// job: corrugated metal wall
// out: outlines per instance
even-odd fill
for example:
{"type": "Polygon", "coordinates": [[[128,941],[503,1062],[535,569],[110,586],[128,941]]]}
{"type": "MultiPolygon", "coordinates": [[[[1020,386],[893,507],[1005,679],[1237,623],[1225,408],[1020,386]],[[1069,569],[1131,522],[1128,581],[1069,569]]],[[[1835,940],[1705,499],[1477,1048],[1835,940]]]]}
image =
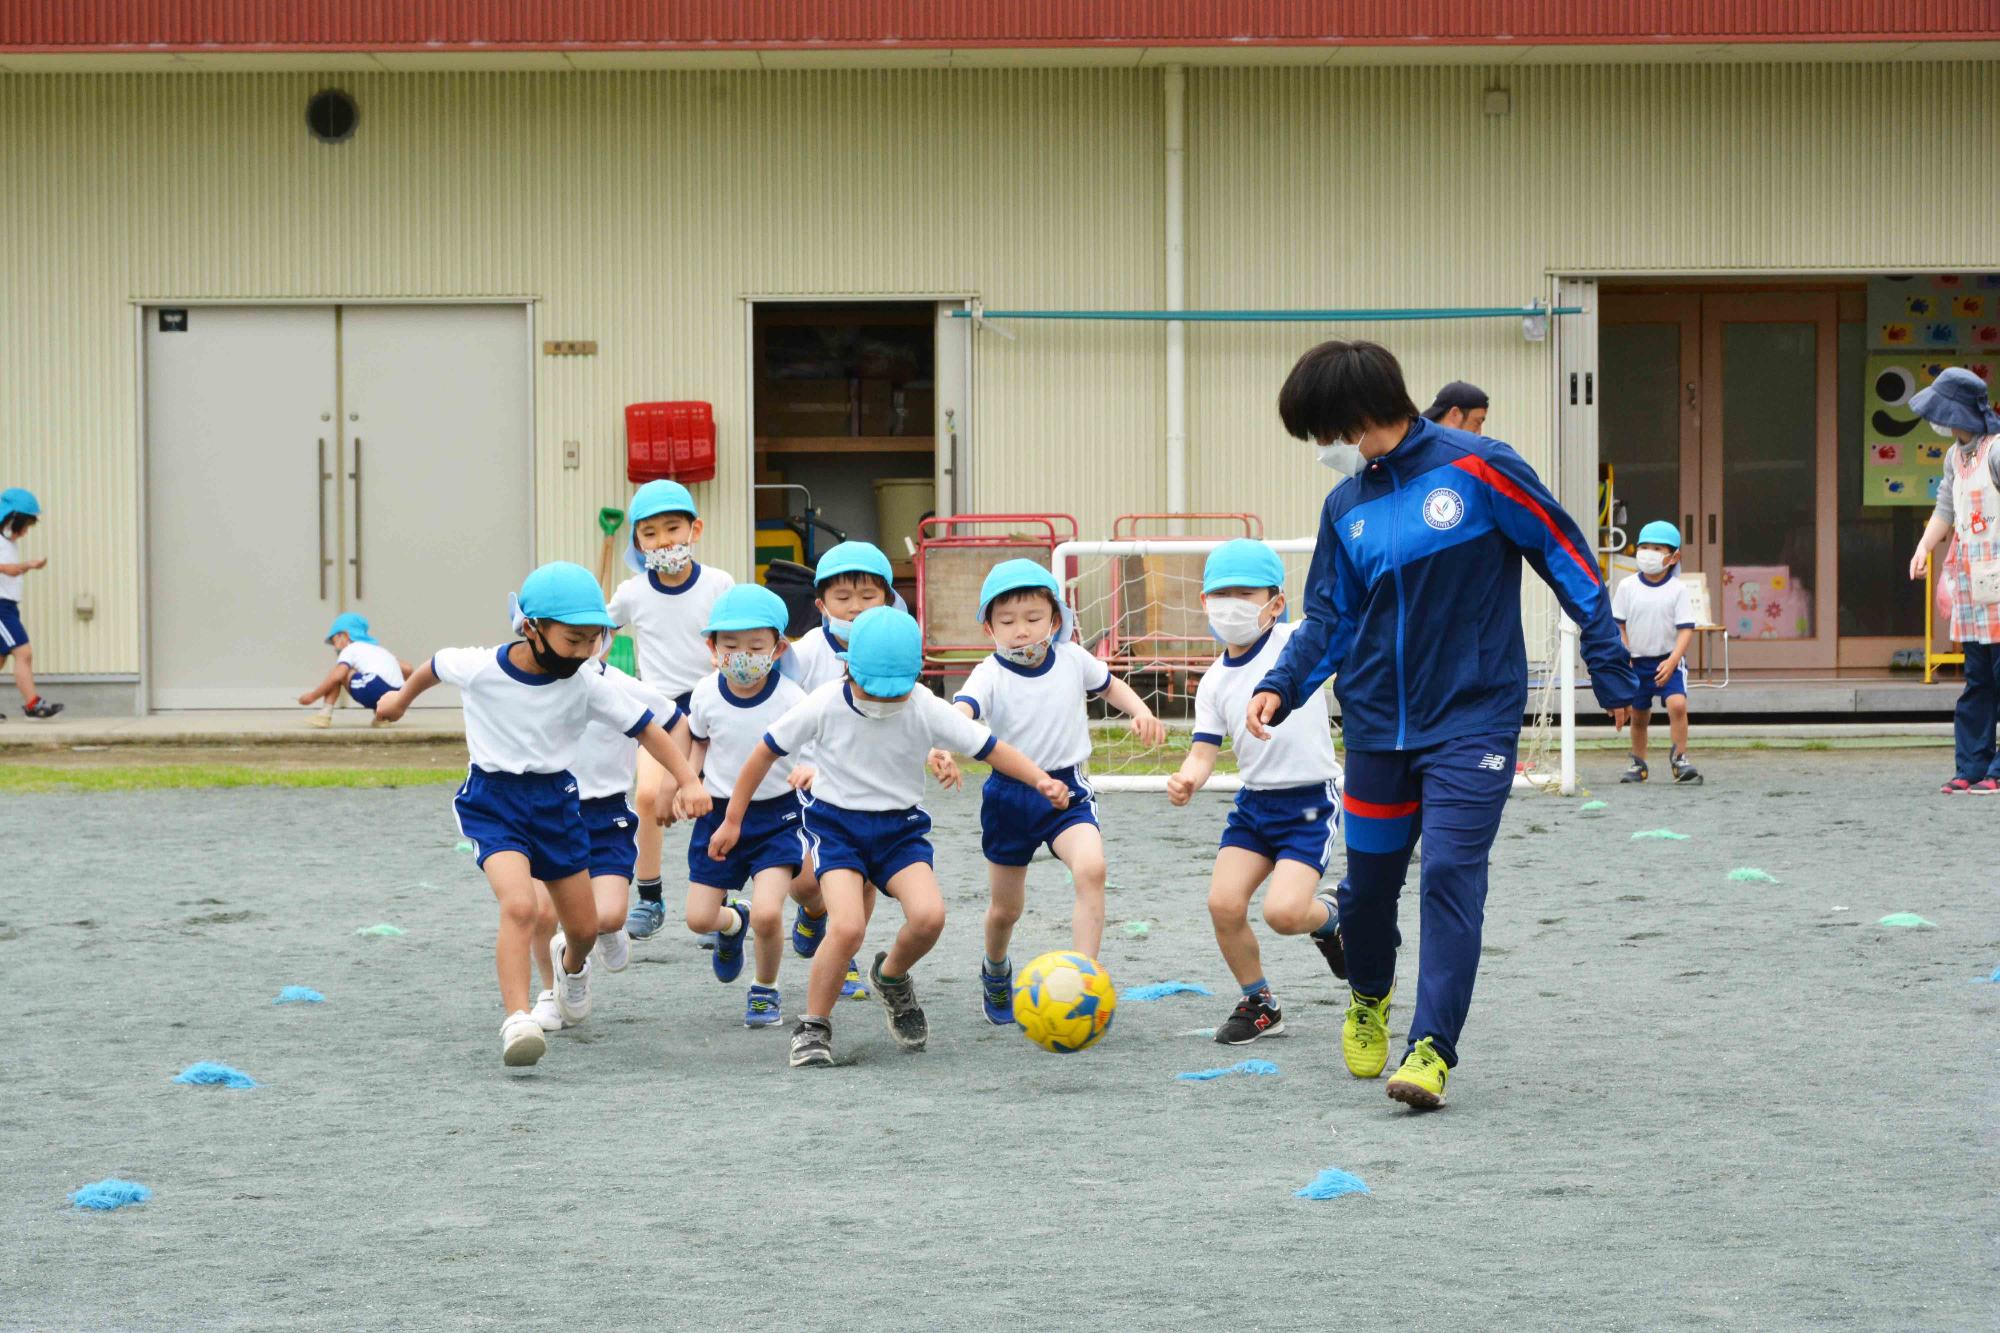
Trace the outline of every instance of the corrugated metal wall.
{"type": "MultiPolygon", "coordinates": [[[[330,80],[294,75],[0,76],[0,478],[40,490],[51,514],[34,539],[52,567],[31,584],[31,624],[50,672],[133,672],[140,661],[135,298],[535,297],[538,338],[596,338],[599,356],[536,361],[538,540],[542,557],[592,558],[595,508],[622,495],[622,404],[667,395],[715,402],[726,462],[704,494],[715,558],[740,566],[747,555],[744,295],[975,293],[997,307],[1159,307],[1163,298],[1159,73],[1152,71],[341,76],[363,108],[360,134],[336,149],[311,142],[301,123],[305,96],[330,80]],[[561,468],[563,440],[582,442],[584,470],[561,468]],[[100,605],[87,625],[67,610],[81,591],[100,605]]],[[[1981,166],[2000,136],[1995,63],[1191,71],[1189,100],[1190,301],[1197,306],[1501,304],[1546,295],[1549,271],[1970,267],[1994,265],[1995,178],[1981,166]],[[1480,92],[1496,82],[1514,93],[1510,117],[1483,117],[1480,92]]],[[[1026,323],[977,338],[973,484],[981,508],[1065,508],[1100,532],[1114,513],[1160,505],[1164,335],[1159,326],[1026,323]]],[[[1198,326],[1190,330],[1192,495],[1198,508],[1254,508],[1275,532],[1308,533],[1326,478],[1278,430],[1271,399],[1291,360],[1323,327],[1198,326]]],[[[1471,377],[1495,393],[1494,432],[1544,461],[1550,425],[1547,352],[1502,323],[1373,326],[1404,357],[1419,398],[1443,378],[1471,377]]]]}

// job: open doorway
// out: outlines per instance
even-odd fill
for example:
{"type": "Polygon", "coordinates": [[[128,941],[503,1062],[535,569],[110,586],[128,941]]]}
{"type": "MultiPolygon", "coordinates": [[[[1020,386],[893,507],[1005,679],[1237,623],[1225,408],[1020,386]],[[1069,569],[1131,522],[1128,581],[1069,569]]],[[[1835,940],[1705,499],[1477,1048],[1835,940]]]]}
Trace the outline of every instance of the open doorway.
{"type": "Polygon", "coordinates": [[[845,539],[872,541],[889,556],[905,600],[914,600],[913,548],[923,518],[956,512],[963,498],[959,478],[966,413],[970,322],[950,317],[960,301],[886,300],[825,302],[761,301],[751,305],[751,376],[754,477],[753,499],[758,580],[767,583],[773,562],[812,566],[830,545],[845,539]]]}

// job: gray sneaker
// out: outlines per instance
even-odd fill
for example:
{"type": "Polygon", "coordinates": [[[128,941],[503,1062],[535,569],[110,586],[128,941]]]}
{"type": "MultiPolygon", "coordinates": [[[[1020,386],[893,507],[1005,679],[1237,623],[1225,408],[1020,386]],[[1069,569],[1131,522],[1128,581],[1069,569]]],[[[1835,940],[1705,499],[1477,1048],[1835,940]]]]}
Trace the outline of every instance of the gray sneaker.
{"type": "Polygon", "coordinates": [[[913,981],[907,977],[896,983],[886,980],[882,971],[887,956],[885,951],[877,954],[871,969],[871,983],[886,1009],[889,1030],[900,1047],[908,1052],[919,1052],[925,1050],[928,1034],[927,1019],[915,999],[913,981]]]}
{"type": "Polygon", "coordinates": [[[834,1063],[831,1047],[831,1025],[823,1019],[808,1017],[800,1020],[792,1035],[789,1062],[792,1068],[829,1066],[834,1063]]]}
{"type": "Polygon", "coordinates": [[[1673,780],[1676,784],[1689,785],[1701,785],[1703,781],[1702,776],[1684,753],[1670,754],[1670,761],[1673,773],[1673,780]]]}

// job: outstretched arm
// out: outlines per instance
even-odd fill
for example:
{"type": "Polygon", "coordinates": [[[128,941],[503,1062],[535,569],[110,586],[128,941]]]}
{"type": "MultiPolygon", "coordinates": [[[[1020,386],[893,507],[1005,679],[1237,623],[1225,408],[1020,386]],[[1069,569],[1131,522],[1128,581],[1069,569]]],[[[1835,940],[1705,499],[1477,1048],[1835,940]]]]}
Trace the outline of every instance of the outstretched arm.
{"type": "Polygon", "coordinates": [[[1069,803],[1069,789],[1065,784],[1053,778],[1017,749],[996,739],[983,757],[997,771],[1026,785],[1035,787],[1056,810],[1066,809],[1069,803]]]}
{"type": "Polygon", "coordinates": [[[637,738],[641,747],[668,771],[680,788],[676,799],[688,814],[698,817],[708,811],[712,803],[682,748],[656,720],[649,720],[637,738]]]}
{"type": "Polygon", "coordinates": [[[1259,682],[1248,708],[1247,727],[1256,738],[1269,739],[1268,726],[1275,726],[1341,669],[1354,637],[1358,609],[1364,592],[1359,575],[1341,548],[1329,501],[1323,512],[1306,585],[1305,616],[1284,647],[1275,667],[1259,682]]]}
{"type": "Polygon", "coordinates": [[[1196,741],[1191,746],[1179,770],[1168,778],[1167,789],[1170,803],[1176,807],[1186,805],[1194,793],[1202,788],[1210,778],[1219,759],[1220,746],[1206,741],[1196,741]]]}
{"type": "Polygon", "coordinates": [[[416,698],[440,682],[433,664],[428,660],[409,674],[403,687],[379,700],[374,710],[377,718],[385,723],[400,720],[416,698]]]}
{"type": "Polygon", "coordinates": [[[1148,748],[1165,743],[1165,726],[1127,681],[1113,675],[1104,691],[1104,697],[1108,705],[1127,716],[1133,733],[1148,748]]]}
{"type": "Polygon", "coordinates": [[[724,861],[740,836],[742,819],[757,790],[779,757],[766,740],[754,747],[745,762],[734,787],[722,822],[710,835],[708,853],[712,860],[724,861]]]}
{"type": "MultiPolygon", "coordinates": [[[[300,705],[309,706],[318,702],[336,698],[345,684],[351,669],[343,663],[336,662],[334,666],[318,685],[298,699],[300,705]]],[[[406,681],[412,672],[405,670],[406,681]]]]}

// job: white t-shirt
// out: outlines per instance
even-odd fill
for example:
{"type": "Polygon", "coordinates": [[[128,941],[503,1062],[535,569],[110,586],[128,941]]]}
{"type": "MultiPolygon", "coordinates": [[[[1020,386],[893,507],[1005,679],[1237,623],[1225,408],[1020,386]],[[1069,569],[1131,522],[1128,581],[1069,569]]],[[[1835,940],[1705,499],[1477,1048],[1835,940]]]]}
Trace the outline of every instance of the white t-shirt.
{"type": "MultiPolygon", "coordinates": [[[[758,694],[746,699],[732,694],[717,673],[712,673],[694,685],[689,713],[692,739],[708,745],[703,767],[703,783],[710,796],[725,803],[733,793],[735,783],[752,751],[762,742],[765,733],[807,698],[805,690],[773,669],[758,694]]],[[[789,754],[780,757],[754,792],[753,800],[766,800],[785,795],[796,758],[789,754]]]]}
{"type": "Polygon", "coordinates": [[[1325,692],[1319,689],[1272,729],[1269,741],[1256,739],[1246,728],[1247,707],[1259,681],[1274,667],[1297,623],[1277,623],[1245,658],[1222,654],[1205,671],[1196,691],[1194,740],[1219,745],[1226,736],[1236,754],[1238,770],[1245,786],[1253,790],[1270,790],[1320,784],[1344,776],[1333,745],[1325,692]]]}
{"type": "Polygon", "coordinates": [[[1674,650],[1680,628],[1694,628],[1695,618],[1688,586],[1678,575],[1670,572],[1657,584],[1650,583],[1643,575],[1631,575],[1622,580],[1613,591],[1612,610],[1614,620],[1626,626],[1630,652],[1634,657],[1645,658],[1664,657],[1674,650]]]}
{"type": "Polygon", "coordinates": [[[1083,764],[1092,752],[1084,696],[1102,693],[1112,682],[1108,666],[1073,641],[1053,645],[1038,668],[1023,668],[994,655],[977,664],[953,701],[971,704],[976,718],[1047,771],[1083,764]]]}
{"type": "Polygon", "coordinates": [[[781,662],[785,668],[785,674],[799,685],[804,692],[810,693],[826,683],[845,679],[845,662],[837,655],[845,649],[822,624],[813,628],[791,644],[781,662]]]}
{"type": "Polygon", "coordinates": [[[876,811],[907,810],[919,805],[927,774],[925,762],[931,748],[939,748],[984,760],[996,742],[989,728],[968,718],[919,683],[899,710],[888,718],[870,719],[856,710],[848,681],[837,681],[820,686],[777,721],[762,738],[782,754],[794,754],[810,744],[820,759],[811,797],[845,809],[876,811]]]}
{"type": "Polygon", "coordinates": [[[573,769],[588,724],[598,720],[621,733],[636,737],[655,714],[588,666],[569,679],[523,673],[506,660],[507,647],[493,648],[450,648],[437,651],[430,664],[440,680],[461,690],[468,750],[473,764],[490,772],[555,774],[573,769]]]}
{"type": "Polygon", "coordinates": [[[709,646],[702,634],[715,601],[735,583],[732,575],[696,562],[689,577],[677,586],[668,586],[648,571],[627,579],[614,591],[607,608],[614,622],[633,631],[640,677],[672,698],[685,693],[713,668],[709,646]]]}
{"type": "Polygon", "coordinates": [[[337,662],[349,667],[352,674],[351,683],[366,686],[371,680],[378,679],[388,682],[391,687],[399,689],[406,683],[400,663],[391,651],[379,644],[352,640],[338,655],[337,662]]]}
{"type": "MultiPolygon", "coordinates": [[[[15,601],[21,601],[24,582],[24,574],[0,574],[0,599],[15,601]]],[[[0,564],[13,565],[23,563],[17,542],[11,537],[0,535],[0,564]]]]}
{"type": "MultiPolygon", "coordinates": [[[[616,728],[594,719],[587,726],[570,769],[578,784],[579,798],[585,800],[629,795],[636,770],[637,739],[616,728]]],[[[659,691],[601,660],[582,668],[579,675],[597,672],[624,696],[648,708],[662,728],[670,731],[678,720],[679,708],[659,691]]]]}

